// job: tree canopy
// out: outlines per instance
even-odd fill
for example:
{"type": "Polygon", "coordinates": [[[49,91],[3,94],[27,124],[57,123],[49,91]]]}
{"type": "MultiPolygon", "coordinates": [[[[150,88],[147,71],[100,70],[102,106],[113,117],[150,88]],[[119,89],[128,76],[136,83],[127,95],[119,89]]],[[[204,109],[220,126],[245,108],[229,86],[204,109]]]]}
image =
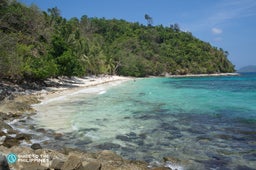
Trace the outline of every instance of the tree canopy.
{"type": "Polygon", "coordinates": [[[32,79],[43,79],[62,75],[67,76],[82,76],[92,74],[114,74],[140,77],[153,75],[156,76],[166,73],[173,74],[192,74],[234,72],[234,66],[227,58],[228,52],[212,46],[208,43],[202,41],[195,37],[189,32],[185,32],[181,31],[178,24],[171,25],[170,27],[165,27],[161,25],[155,26],[152,25],[152,19],[147,13],[144,17],[148,22],[147,26],[137,23],[133,23],[123,20],[99,18],[90,18],[85,15],[80,18],[72,18],[68,20],[62,17],[58,8],[54,7],[45,12],[40,11],[35,5],[28,7],[14,0],[2,0],[0,3],[0,79],[11,79],[15,80],[32,79]]]}

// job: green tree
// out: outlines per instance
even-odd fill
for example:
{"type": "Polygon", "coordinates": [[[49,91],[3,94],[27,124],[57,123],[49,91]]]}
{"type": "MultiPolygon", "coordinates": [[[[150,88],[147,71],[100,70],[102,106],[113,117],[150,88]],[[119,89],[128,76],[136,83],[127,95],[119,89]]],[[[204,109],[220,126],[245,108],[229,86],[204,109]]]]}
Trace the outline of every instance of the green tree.
{"type": "Polygon", "coordinates": [[[153,18],[151,17],[147,14],[145,14],[144,18],[147,20],[148,26],[152,26],[153,22],[153,18]]]}

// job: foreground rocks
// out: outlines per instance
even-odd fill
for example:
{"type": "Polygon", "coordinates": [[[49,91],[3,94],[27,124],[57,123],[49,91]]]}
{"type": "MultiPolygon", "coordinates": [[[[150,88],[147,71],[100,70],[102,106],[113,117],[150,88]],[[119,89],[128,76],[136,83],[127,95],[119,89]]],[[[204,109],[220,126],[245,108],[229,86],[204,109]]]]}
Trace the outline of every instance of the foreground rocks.
{"type": "MultiPolygon", "coordinates": [[[[106,149],[105,151],[103,146],[99,147],[103,150],[96,153],[88,153],[77,150],[65,148],[59,151],[42,148],[39,143],[31,143],[31,137],[29,134],[25,134],[18,131],[12,128],[7,122],[16,119],[21,119],[24,115],[8,113],[10,114],[0,113],[0,170],[10,170],[8,169],[17,170],[74,170],[142,170],[160,168],[159,166],[154,166],[150,168],[148,164],[142,161],[132,161],[124,159],[120,156],[113,152],[106,149]],[[11,164],[7,162],[6,156],[11,153],[15,153],[18,157],[17,162],[11,164]],[[19,146],[24,141],[30,143],[30,147],[19,146]]],[[[169,168],[164,168],[162,164],[161,167],[163,169],[171,169],[169,168]]],[[[60,137],[60,134],[56,134],[56,137],[60,137]]]]}
{"type": "MultiPolygon", "coordinates": [[[[53,150],[45,149],[40,149],[34,150],[28,147],[21,147],[15,146],[11,148],[7,148],[0,145],[0,151],[2,154],[7,155],[10,153],[15,153],[19,157],[28,157],[32,155],[34,157],[25,159],[19,158],[17,162],[9,165],[11,169],[20,170],[24,169],[25,170],[31,170],[40,169],[44,170],[49,169],[78,170],[144,170],[149,169],[147,163],[140,161],[131,161],[123,159],[123,158],[111,151],[105,150],[95,153],[87,153],[74,150],[59,152],[53,150]],[[36,159],[34,158],[39,157],[36,159]]],[[[2,155],[1,160],[5,161],[5,157],[4,159],[2,155]]],[[[8,164],[4,164],[2,165],[8,166],[8,164]]]]}

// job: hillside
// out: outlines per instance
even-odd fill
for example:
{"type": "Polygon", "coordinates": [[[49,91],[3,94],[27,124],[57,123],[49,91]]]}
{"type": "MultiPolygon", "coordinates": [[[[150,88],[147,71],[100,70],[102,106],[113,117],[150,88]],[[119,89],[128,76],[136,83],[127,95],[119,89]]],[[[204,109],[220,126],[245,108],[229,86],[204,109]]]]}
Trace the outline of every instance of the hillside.
{"type": "Polygon", "coordinates": [[[139,77],[153,75],[157,76],[165,73],[174,74],[188,74],[217,73],[234,72],[234,66],[227,58],[227,52],[212,46],[208,43],[202,41],[195,37],[189,32],[184,32],[180,30],[178,24],[172,25],[169,27],[148,25],[148,26],[115,19],[109,20],[102,18],[89,18],[85,15],[80,18],[73,18],[68,20],[60,16],[60,11],[56,7],[48,10],[47,12],[42,12],[35,5],[28,7],[15,1],[1,0],[0,6],[0,79],[8,79],[19,81],[26,79],[35,80],[63,75],[68,76],[81,76],[91,74],[114,74],[139,77]]]}
{"type": "Polygon", "coordinates": [[[248,65],[250,66],[246,66],[239,69],[238,72],[256,72],[256,65],[248,65]]]}

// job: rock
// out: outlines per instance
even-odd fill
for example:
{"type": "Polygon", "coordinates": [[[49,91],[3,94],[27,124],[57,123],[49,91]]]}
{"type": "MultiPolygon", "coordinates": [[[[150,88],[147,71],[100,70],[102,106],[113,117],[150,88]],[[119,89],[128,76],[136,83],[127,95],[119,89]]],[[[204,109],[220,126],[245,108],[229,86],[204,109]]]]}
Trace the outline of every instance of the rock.
{"type": "Polygon", "coordinates": [[[7,134],[5,132],[1,131],[0,132],[0,136],[5,136],[7,134]]]}
{"type": "Polygon", "coordinates": [[[228,161],[217,158],[218,159],[214,158],[209,160],[204,161],[200,161],[204,164],[205,168],[206,169],[227,169],[228,161]]]}
{"type": "Polygon", "coordinates": [[[77,146],[84,146],[93,142],[90,138],[84,138],[83,140],[79,140],[74,144],[77,146]]]}
{"type": "Polygon", "coordinates": [[[118,139],[122,141],[130,141],[130,138],[128,136],[122,135],[118,135],[117,134],[116,139],[118,139]]]}
{"type": "Polygon", "coordinates": [[[128,133],[130,134],[127,134],[128,137],[132,139],[137,139],[138,138],[136,133],[132,132],[128,133]]]}
{"type": "Polygon", "coordinates": [[[0,120],[7,120],[8,119],[8,115],[6,113],[0,112],[0,120]]]}
{"type": "Polygon", "coordinates": [[[104,150],[100,152],[97,158],[98,160],[107,161],[111,160],[112,161],[123,161],[122,157],[113,152],[109,150],[104,150]]]}
{"type": "Polygon", "coordinates": [[[17,134],[16,137],[16,139],[20,140],[24,140],[29,141],[31,139],[31,135],[29,134],[17,134]]]}
{"type": "Polygon", "coordinates": [[[64,161],[59,159],[53,159],[51,164],[50,168],[52,168],[56,170],[60,170],[64,164],[64,161]]]}
{"type": "Polygon", "coordinates": [[[13,146],[17,146],[21,143],[20,142],[18,139],[8,136],[7,136],[4,141],[3,143],[3,147],[4,146],[8,148],[11,148],[13,146]]]}
{"type": "Polygon", "coordinates": [[[29,129],[34,130],[35,128],[35,126],[33,125],[29,125],[29,129]]]}
{"type": "Polygon", "coordinates": [[[149,163],[150,162],[151,162],[156,159],[154,157],[150,155],[147,155],[143,157],[143,160],[149,163]]]}
{"type": "Polygon", "coordinates": [[[135,150],[133,148],[123,147],[122,146],[121,150],[126,153],[128,152],[132,153],[130,152],[135,152],[135,150]]]}
{"type": "Polygon", "coordinates": [[[20,169],[23,170],[48,170],[48,168],[38,165],[34,164],[26,164],[20,169]]]}
{"type": "Polygon", "coordinates": [[[247,154],[242,157],[246,160],[252,161],[256,161],[256,153],[251,153],[253,154],[247,154]]]}
{"type": "Polygon", "coordinates": [[[159,167],[152,169],[153,170],[172,170],[172,169],[165,167],[159,167]]]}
{"type": "Polygon", "coordinates": [[[172,157],[165,157],[163,158],[164,162],[169,162],[173,164],[179,164],[181,161],[179,159],[172,157]]]}
{"type": "Polygon", "coordinates": [[[0,170],[10,170],[6,157],[1,154],[0,155],[0,170]]]}
{"type": "Polygon", "coordinates": [[[139,137],[142,139],[146,139],[147,135],[144,133],[140,134],[139,133],[139,137]]]}
{"type": "Polygon", "coordinates": [[[18,134],[19,132],[18,131],[13,129],[10,129],[6,132],[9,134],[18,134]]]}
{"type": "Polygon", "coordinates": [[[31,147],[33,150],[42,149],[41,145],[39,143],[35,143],[31,145],[31,147]]]}
{"type": "Polygon", "coordinates": [[[12,130],[13,128],[2,120],[0,120],[0,129],[3,129],[12,130]]]}
{"type": "Polygon", "coordinates": [[[40,128],[35,131],[42,133],[46,133],[46,130],[42,128],[40,128]]]}
{"type": "Polygon", "coordinates": [[[6,138],[6,136],[4,136],[0,135],[1,136],[0,139],[0,144],[1,146],[4,142],[6,138]]]}
{"type": "Polygon", "coordinates": [[[133,142],[139,145],[139,146],[143,146],[144,145],[144,141],[142,140],[137,140],[133,142]]]}
{"type": "Polygon", "coordinates": [[[98,148],[104,150],[110,150],[116,148],[120,148],[120,145],[119,144],[109,143],[108,142],[95,146],[98,148]]]}
{"type": "Polygon", "coordinates": [[[62,138],[63,134],[61,133],[55,133],[54,136],[55,139],[57,140],[62,138]]]}
{"type": "Polygon", "coordinates": [[[68,159],[63,165],[61,169],[66,170],[79,170],[77,169],[82,168],[82,162],[80,158],[76,156],[72,156],[74,155],[70,156],[69,155],[68,159]]]}
{"type": "Polygon", "coordinates": [[[88,163],[81,169],[86,170],[101,170],[101,166],[102,166],[100,163],[96,162],[90,162],[88,163]]]}
{"type": "Polygon", "coordinates": [[[235,169],[240,170],[256,170],[253,168],[251,168],[247,166],[238,165],[240,166],[236,166],[238,167],[235,169]]]}

